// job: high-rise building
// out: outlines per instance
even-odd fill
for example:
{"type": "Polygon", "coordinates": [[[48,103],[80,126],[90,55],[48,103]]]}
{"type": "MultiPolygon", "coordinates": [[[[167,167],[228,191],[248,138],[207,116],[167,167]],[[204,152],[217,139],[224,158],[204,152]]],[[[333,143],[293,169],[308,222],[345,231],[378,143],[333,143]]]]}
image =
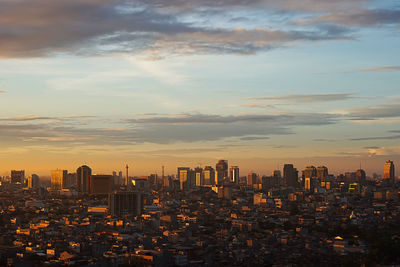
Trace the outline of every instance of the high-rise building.
{"type": "Polygon", "coordinates": [[[64,183],[67,176],[68,171],[66,170],[62,170],[56,169],[58,170],[52,170],[51,173],[51,189],[54,190],[62,190],[64,187],[64,183]]]}
{"type": "Polygon", "coordinates": [[[356,178],[357,182],[362,183],[360,184],[364,184],[366,181],[366,174],[364,170],[360,169],[359,168],[356,172],[356,178]]]}
{"type": "Polygon", "coordinates": [[[231,166],[229,169],[229,177],[231,182],[237,184],[239,183],[239,167],[237,166],[231,166]]]}
{"type": "Polygon", "coordinates": [[[35,174],[32,174],[32,175],[28,177],[28,188],[38,188],[40,184],[39,183],[39,176],[35,174]]]}
{"type": "Polygon", "coordinates": [[[203,186],[204,182],[203,173],[203,169],[201,167],[197,167],[197,169],[196,167],[194,171],[195,181],[195,186],[199,187],[202,186],[203,186]]]}
{"type": "Polygon", "coordinates": [[[284,185],[291,187],[298,187],[298,172],[296,168],[294,168],[293,164],[285,164],[284,167],[283,171],[283,175],[284,185]]]}
{"type": "Polygon", "coordinates": [[[142,214],[143,208],[143,194],[139,192],[127,191],[122,191],[118,192],[114,192],[109,194],[109,198],[108,202],[109,210],[112,216],[119,216],[117,217],[126,216],[138,216],[142,214]]]}
{"type": "Polygon", "coordinates": [[[25,171],[23,170],[11,170],[11,183],[15,184],[20,183],[18,184],[23,184],[25,180],[25,171]]]}
{"type": "Polygon", "coordinates": [[[216,182],[218,185],[222,185],[224,181],[224,179],[228,178],[228,161],[226,160],[219,160],[217,164],[216,163],[215,177],[216,182]]]}
{"type": "Polygon", "coordinates": [[[384,166],[384,174],[383,178],[385,179],[389,179],[390,182],[394,183],[395,181],[395,167],[393,161],[387,160],[384,166]]]}
{"type": "Polygon", "coordinates": [[[91,168],[85,165],[79,167],[76,172],[77,176],[77,187],[79,192],[87,194],[89,193],[89,178],[92,172],[91,168]]]}
{"type": "Polygon", "coordinates": [[[204,185],[215,185],[215,170],[210,166],[205,166],[204,170],[203,168],[203,173],[204,185]]]}
{"type": "Polygon", "coordinates": [[[312,178],[317,177],[317,169],[313,166],[307,166],[303,172],[303,178],[312,178]]]}
{"type": "Polygon", "coordinates": [[[68,189],[72,188],[76,188],[77,184],[77,174],[75,173],[67,173],[67,174],[63,183],[63,188],[68,189]]]}
{"type": "Polygon", "coordinates": [[[327,178],[329,174],[328,173],[328,168],[324,166],[319,166],[317,169],[317,178],[321,181],[326,180],[326,178],[327,178]]]}
{"type": "Polygon", "coordinates": [[[252,185],[257,184],[257,174],[252,172],[250,172],[247,176],[247,185],[250,186],[254,186],[252,185]]]}
{"type": "Polygon", "coordinates": [[[113,179],[112,175],[99,175],[95,174],[97,175],[90,175],[89,180],[89,194],[92,195],[100,195],[109,194],[112,192],[113,186],[113,179]]]}
{"type": "Polygon", "coordinates": [[[181,190],[185,190],[191,188],[195,183],[194,171],[192,170],[188,167],[178,167],[177,174],[179,181],[181,190]]]}

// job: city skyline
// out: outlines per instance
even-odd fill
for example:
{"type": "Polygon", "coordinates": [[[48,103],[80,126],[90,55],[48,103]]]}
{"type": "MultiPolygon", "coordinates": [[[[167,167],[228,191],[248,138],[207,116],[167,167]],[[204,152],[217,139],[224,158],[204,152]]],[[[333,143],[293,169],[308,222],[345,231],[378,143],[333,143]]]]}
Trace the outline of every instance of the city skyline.
{"type": "Polygon", "coordinates": [[[361,162],[368,175],[382,172],[385,160],[400,162],[400,144],[399,41],[400,10],[396,1],[342,0],[323,2],[315,0],[251,1],[224,0],[220,1],[96,1],[86,0],[72,1],[62,0],[0,1],[0,146],[0,175],[5,175],[12,169],[25,169],[30,173],[49,175],[51,169],[62,168],[74,170],[86,161],[101,172],[124,169],[126,162],[138,176],[161,171],[161,166],[166,166],[166,172],[173,172],[177,166],[214,165],[214,161],[224,158],[248,172],[269,173],[279,164],[292,163],[301,169],[308,165],[326,165],[338,173],[357,169],[361,162]]]}
{"type": "MultiPolygon", "coordinates": [[[[393,169],[393,179],[397,181],[400,177],[400,175],[397,175],[396,163],[392,161],[388,160],[381,167],[381,171],[375,172],[369,172],[367,168],[360,163],[357,168],[341,170],[333,169],[328,165],[321,164],[317,164],[310,162],[306,165],[298,165],[291,163],[285,163],[279,164],[273,169],[267,171],[241,168],[238,162],[231,163],[227,160],[218,159],[218,161],[205,163],[189,164],[182,164],[168,167],[166,166],[160,166],[160,170],[154,169],[153,171],[140,173],[129,173],[129,178],[130,177],[146,177],[153,174],[156,174],[161,177],[163,175],[174,175],[179,178],[179,168],[190,170],[200,168],[211,167],[216,172],[218,168],[217,166],[223,161],[228,167],[227,172],[222,176],[227,177],[232,177],[231,169],[234,168],[240,170],[241,175],[238,177],[244,177],[250,173],[254,173],[260,176],[274,176],[275,171],[285,172],[286,165],[291,165],[298,174],[298,177],[301,177],[301,172],[308,172],[310,167],[314,168],[316,173],[318,169],[325,169],[331,175],[340,175],[351,172],[355,173],[360,170],[366,171],[366,176],[372,178],[376,175],[382,178],[388,178],[387,164],[390,163],[393,169]]],[[[82,167],[89,168],[90,172],[91,172],[94,165],[93,175],[107,175],[111,174],[116,176],[117,172],[126,179],[128,173],[125,169],[125,173],[121,170],[117,168],[113,169],[105,169],[104,167],[96,168],[95,164],[88,166],[86,162],[76,167],[68,168],[58,168],[45,171],[43,173],[32,171],[22,168],[5,171],[0,176],[7,177],[12,177],[13,172],[19,173],[20,171],[27,178],[33,175],[40,175],[41,179],[50,179],[54,172],[65,172],[65,175],[71,171],[71,174],[76,174],[80,177],[78,173],[82,167]]],[[[127,168],[128,164],[124,166],[127,168]]]]}

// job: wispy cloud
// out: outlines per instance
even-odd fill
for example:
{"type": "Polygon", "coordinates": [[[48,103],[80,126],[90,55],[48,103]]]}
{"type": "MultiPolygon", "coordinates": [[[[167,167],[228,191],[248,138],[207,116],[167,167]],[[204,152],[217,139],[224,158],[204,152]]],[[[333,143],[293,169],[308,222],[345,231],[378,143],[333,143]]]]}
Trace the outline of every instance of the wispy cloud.
{"type": "Polygon", "coordinates": [[[377,66],[379,67],[365,68],[358,70],[361,72],[377,72],[394,71],[400,71],[400,66],[377,66]]]}
{"type": "Polygon", "coordinates": [[[276,96],[260,97],[256,97],[246,98],[246,100],[253,101],[276,101],[282,103],[308,103],[319,102],[340,101],[347,100],[355,97],[350,93],[341,93],[339,94],[305,94],[299,95],[301,94],[286,95],[276,96]]]}
{"type": "Polygon", "coordinates": [[[389,118],[400,117],[400,104],[390,104],[386,105],[381,105],[362,108],[355,109],[351,110],[349,114],[348,114],[351,119],[356,120],[373,120],[383,118],[389,118]]]}
{"type": "Polygon", "coordinates": [[[395,140],[400,139],[400,135],[396,135],[394,136],[386,136],[370,137],[354,138],[348,139],[351,141],[363,141],[380,140],[395,140]]]}

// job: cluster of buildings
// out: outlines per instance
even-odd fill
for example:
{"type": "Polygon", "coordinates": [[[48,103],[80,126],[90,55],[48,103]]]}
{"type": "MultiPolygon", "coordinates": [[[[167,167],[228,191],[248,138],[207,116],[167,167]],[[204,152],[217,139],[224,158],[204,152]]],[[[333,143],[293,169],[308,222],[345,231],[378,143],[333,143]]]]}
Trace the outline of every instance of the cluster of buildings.
{"type": "Polygon", "coordinates": [[[0,188],[0,265],[43,266],[49,265],[140,266],[217,266],[225,264],[231,266],[256,265],[329,265],[333,262],[339,265],[400,265],[400,239],[398,233],[398,226],[400,222],[400,182],[395,178],[394,162],[385,162],[383,180],[370,180],[362,169],[336,176],[330,174],[326,166],[308,166],[301,173],[291,164],[285,164],[282,171],[276,170],[270,175],[261,176],[253,172],[241,177],[237,166],[229,166],[227,160],[219,160],[216,165],[202,168],[178,167],[176,175],[150,175],[146,177],[128,177],[128,167],[124,178],[122,174],[102,175],[92,174],[91,168],[85,165],[78,168],[76,173],[71,174],[64,170],[52,170],[50,185],[44,188],[33,175],[26,179],[24,171],[11,171],[11,177],[2,178],[0,188]]]}

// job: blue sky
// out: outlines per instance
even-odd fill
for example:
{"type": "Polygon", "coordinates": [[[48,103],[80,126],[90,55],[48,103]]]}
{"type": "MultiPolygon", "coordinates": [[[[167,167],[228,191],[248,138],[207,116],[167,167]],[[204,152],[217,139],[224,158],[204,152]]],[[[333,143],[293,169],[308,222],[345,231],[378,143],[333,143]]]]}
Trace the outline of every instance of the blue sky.
{"type": "Polygon", "coordinates": [[[0,166],[0,174],[7,174],[12,167],[46,175],[53,168],[75,169],[79,164],[86,162],[101,173],[122,169],[125,163],[133,164],[133,173],[139,175],[160,171],[162,164],[172,174],[178,165],[213,165],[221,157],[241,167],[243,175],[251,170],[265,175],[286,162],[293,162],[300,170],[307,165],[327,165],[333,173],[356,170],[362,164],[369,174],[382,172],[385,159],[400,161],[400,52],[400,1],[339,0],[331,1],[308,0],[260,1],[256,0],[188,1],[174,0],[154,1],[52,1],[48,0],[22,1],[0,0],[0,166]]]}

